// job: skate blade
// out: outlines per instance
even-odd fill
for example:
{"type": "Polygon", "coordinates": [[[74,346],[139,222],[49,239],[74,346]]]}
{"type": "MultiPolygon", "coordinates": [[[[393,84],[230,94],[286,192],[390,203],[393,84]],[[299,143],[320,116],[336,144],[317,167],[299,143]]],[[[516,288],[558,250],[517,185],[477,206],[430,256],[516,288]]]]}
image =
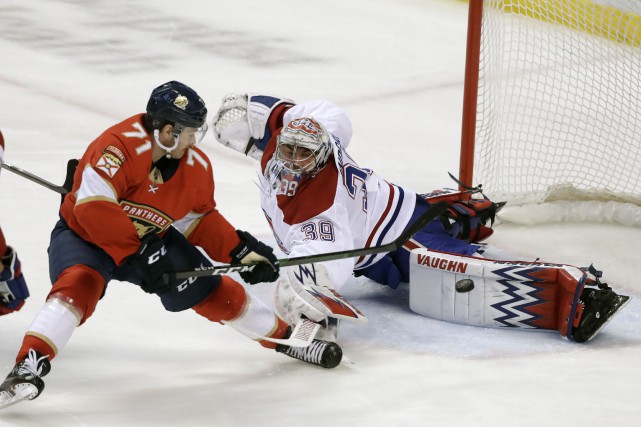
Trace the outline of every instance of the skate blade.
{"type": "Polygon", "coordinates": [[[587,343],[592,340],[620,311],[630,302],[630,296],[618,295],[619,300],[619,304],[615,307],[614,311],[611,311],[607,319],[596,331],[591,337],[586,340],[587,343]]]}
{"type": "Polygon", "coordinates": [[[37,396],[38,392],[37,387],[32,384],[24,384],[19,387],[15,387],[10,391],[0,391],[0,409],[6,408],[27,399],[31,399],[37,396]]]}

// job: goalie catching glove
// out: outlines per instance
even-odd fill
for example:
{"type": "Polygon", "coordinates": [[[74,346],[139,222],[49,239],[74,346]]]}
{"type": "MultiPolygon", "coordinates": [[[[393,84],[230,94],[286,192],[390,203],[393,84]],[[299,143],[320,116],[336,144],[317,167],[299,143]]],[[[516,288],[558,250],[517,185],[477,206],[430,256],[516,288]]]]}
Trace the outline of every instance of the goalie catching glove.
{"type": "Polygon", "coordinates": [[[244,281],[250,284],[255,284],[263,282],[272,282],[279,278],[279,264],[278,260],[274,254],[272,248],[259,241],[249,233],[241,230],[236,230],[241,242],[232,250],[230,254],[233,264],[256,264],[252,270],[241,272],[240,275],[244,281]]]}
{"type": "Polygon", "coordinates": [[[253,158],[260,160],[264,149],[271,137],[268,122],[272,113],[280,106],[293,105],[293,101],[264,95],[238,94],[227,94],[223,99],[221,106],[214,117],[212,129],[217,140],[222,144],[253,158]]]}

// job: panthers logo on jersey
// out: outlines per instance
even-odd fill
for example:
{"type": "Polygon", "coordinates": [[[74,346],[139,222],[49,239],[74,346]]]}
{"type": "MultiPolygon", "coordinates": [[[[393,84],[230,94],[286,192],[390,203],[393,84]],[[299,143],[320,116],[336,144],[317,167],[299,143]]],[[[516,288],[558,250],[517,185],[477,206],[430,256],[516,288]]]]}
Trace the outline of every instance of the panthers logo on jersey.
{"type": "Polygon", "coordinates": [[[173,221],[170,217],[157,209],[147,206],[123,200],[120,203],[123,210],[132,221],[140,238],[153,232],[156,233],[161,233],[169,227],[173,221]]]}

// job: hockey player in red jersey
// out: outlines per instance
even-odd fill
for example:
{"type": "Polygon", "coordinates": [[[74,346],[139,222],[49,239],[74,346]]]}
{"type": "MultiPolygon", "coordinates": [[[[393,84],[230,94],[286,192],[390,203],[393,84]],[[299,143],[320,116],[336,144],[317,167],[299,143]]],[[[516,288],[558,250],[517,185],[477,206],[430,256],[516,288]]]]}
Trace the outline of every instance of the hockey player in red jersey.
{"type": "MultiPolygon", "coordinates": [[[[12,247],[7,246],[4,235],[0,227],[0,316],[20,310],[29,294],[26,282],[21,271],[21,265],[16,252],[12,247]]],[[[0,171],[2,170],[2,166],[4,154],[4,138],[0,131],[0,171]]]]}
{"type": "Polygon", "coordinates": [[[426,195],[387,182],[370,169],[360,167],[346,151],[353,134],[347,114],[331,102],[322,100],[298,103],[285,99],[261,95],[231,94],[225,97],[213,121],[214,134],[222,144],[260,161],[261,206],[279,246],[292,257],[383,245],[394,240],[435,201],[449,201],[450,206],[442,217],[429,223],[398,250],[355,258],[283,268],[276,289],[277,308],[282,317],[293,323],[299,315],[327,325],[320,333],[334,339],[336,319],[361,319],[362,315],[337,314],[327,303],[327,296],[341,290],[352,274],[364,276],[395,289],[402,282],[410,282],[410,308],[418,314],[451,322],[488,327],[550,330],[576,342],[587,342],[628,303],[629,297],[618,295],[600,280],[601,273],[591,267],[583,269],[568,265],[514,260],[503,251],[479,243],[493,233],[489,227],[498,207],[486,198],[471,198],[469,193],[443,189],[426,195]]]}
{"type": "MultiPolygon", "coordinates": [[[[227,263],[259,263],[251,270],[240,274],[247,283],[270,282],[278,278],[279,266],[271,248],[244,231],[236,230],[218,210],[214,198],[214,183],[212,166],[206,154],[195,146],[205,134],[207,109],[197,93],[184,84],[172,81],[153,90],[145,113],[128,118],[108,129],[92,142],[80,160],[73,179],[73,186],[61,204],[60,219],[53,229],[48,250],[51,281],[53,285],[44,305],[27,331],[16,359],[16,365],[0,387],[0,408],[23,400],[36,398],[44,388],[43,378],[50,370],[52,361],[67,343],[74,330],[92,315],[110,280],[114,279],[138,284],[145,292],[156,294],[167,311],[176,312],[191,309],[208,320],[227,324],[241,331],[249,331],[263,346],[274,349],[276,344],[268,340],[285,338],[289,327],[267,305],[247,292],[241,284],[226,275],[175,280],[175,271],[213,265],[197,248],[202,248],[212,260],[227,263]]],[[[340,361],[340,349],[336,344],[327,345],[311,342],[325,357],[308,358],[303,353],[299,359],[326,367],[335,367],[340,361]]]]}

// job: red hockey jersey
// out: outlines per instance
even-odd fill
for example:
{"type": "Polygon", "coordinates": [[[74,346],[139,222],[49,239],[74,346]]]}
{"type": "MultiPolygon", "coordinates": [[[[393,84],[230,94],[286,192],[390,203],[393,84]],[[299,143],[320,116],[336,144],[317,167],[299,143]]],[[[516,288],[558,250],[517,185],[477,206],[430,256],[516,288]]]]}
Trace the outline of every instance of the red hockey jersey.
{"type": "Polygon", "coordinates": [[[161,235],[172,225],[181,231],[192,244],[199,246],[214,260],[222,262],[231,262],[229,253],[240,241],[233,227],[216,208],[214,197],[214,180],[212,166],[206,155],[196,147],[189,148],[180,160],[176,171],[165,183],[152,162],[152,139],[145,130],[142,120],[143,113],[129,118],[107,130],[89,145],[75,172],[73,190],[66,196],[61,208],[61,214],[71,229],[84,239],[102,248],[119,264],[139,247],[141,237],[152,232],[161,235]]]}

